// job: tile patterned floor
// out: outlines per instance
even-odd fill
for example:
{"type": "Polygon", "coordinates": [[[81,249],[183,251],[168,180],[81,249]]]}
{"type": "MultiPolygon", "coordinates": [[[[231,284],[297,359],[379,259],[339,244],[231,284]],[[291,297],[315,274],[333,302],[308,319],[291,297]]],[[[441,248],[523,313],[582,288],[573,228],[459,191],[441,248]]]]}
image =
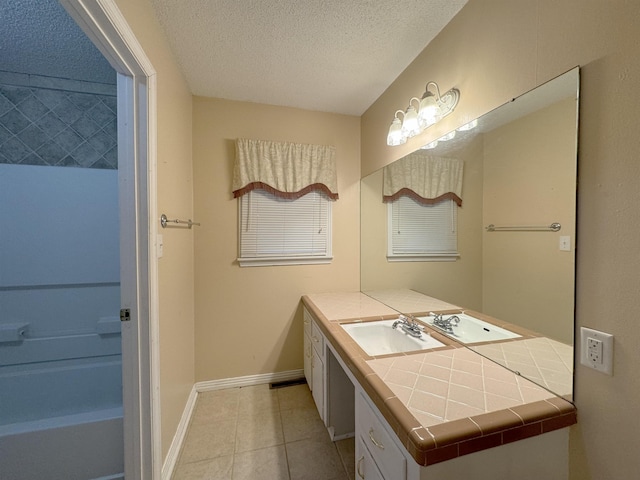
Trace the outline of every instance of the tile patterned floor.
{"type": "Polygon", "coordinates": [[[308,387],[304,384],[274,389],[266,385],[236,388],[200,393],[172,480],[254,480],[258,479],[279,480],[354,480],[354,439],[332,442],[319,416],[308,387]]]}

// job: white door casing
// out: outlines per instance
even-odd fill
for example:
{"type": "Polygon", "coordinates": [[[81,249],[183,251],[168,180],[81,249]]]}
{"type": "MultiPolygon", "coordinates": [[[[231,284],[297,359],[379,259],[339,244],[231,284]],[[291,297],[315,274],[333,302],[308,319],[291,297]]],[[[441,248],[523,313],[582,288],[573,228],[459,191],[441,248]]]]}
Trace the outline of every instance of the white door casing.
{"type": "Polygon", "coordinates": [[[120,217],[121,308],[131,309],[130,320],[122,323],[122,346],[125,476],[127,480],[146,480],[160,477],[162,459],[160,433],[158,320],[158,270],[155,242],[157,237],[156,174],[156,72],[117,6],[114,0],[59,0],[62,5],[118,73],[118,173],[120,217]]]}

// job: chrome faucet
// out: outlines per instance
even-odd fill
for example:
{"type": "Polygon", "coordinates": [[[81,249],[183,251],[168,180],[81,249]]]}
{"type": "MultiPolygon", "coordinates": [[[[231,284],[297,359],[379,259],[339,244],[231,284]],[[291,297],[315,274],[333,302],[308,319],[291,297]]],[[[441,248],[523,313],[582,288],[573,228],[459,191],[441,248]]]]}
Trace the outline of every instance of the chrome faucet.
{"type": "Polygon", "coordinates": [[[419,326],[414,317],[410,316],[400,315],[398,320],[395,321],[391,327],[395,329],[398,325],[406,333],[414,337],[419,338],[422,336],[422,333],[419,326]]]}
{"type": "Polygon", "coordinates": [[[454,334],[453,327],[455,327],[459,324],[460,320],[458,316],[454,315],[450,316],[447,318],[443,318],[443,314],[436,314],[432,312],[430,313],[434,318],[432,323],[447,333],[454,334]]]}

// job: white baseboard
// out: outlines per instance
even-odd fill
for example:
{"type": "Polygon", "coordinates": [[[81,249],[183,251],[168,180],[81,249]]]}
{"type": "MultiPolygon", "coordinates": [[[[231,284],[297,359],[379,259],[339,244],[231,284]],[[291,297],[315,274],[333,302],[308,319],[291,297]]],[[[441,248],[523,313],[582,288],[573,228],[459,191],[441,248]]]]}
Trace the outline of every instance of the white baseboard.
{"type": "Polygon", "coordinates": [[[179,454],[186,435],[190,420],[195,407],[197,396],[197,391],[194,385],[191,391],[188,398],[182,415],[168,452],[162,467],[161,478],[164,480],[170,480],[178,460],[179,454]]]}
{"type": "Polygon", "coordinates": [[[282,372],[253,375],[240,377],[198,382],[194,385],[197,392],[202,392],[237,387],[249,386],[270,383],[300,379],[304,377],[304,372],[302,368],[298,370],[294,370],[282,372]]]}
{"type": "Polygon", "coordinates": [[[216,380],[197,382],[193,387],[187,400],[187,402],[162,468],[161,478],[164,480],[170,480],[178,460],[179,453],[185,438],[191,417],[194,410],[198,394],[203,392],[238,387],[248,386],[287,381],[300,379],[304,377],[304,373],[303,369],[282,372],[262,374],[216,380]]]}

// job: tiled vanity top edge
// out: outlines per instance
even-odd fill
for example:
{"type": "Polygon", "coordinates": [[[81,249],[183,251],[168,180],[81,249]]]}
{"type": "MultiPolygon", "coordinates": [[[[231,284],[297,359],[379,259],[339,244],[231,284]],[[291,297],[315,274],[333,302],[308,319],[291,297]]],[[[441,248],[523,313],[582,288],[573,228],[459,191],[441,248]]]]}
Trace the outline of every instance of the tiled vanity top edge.
{"type": "MultiPolygon", "coordinates": [[[[575,424],[578,416],[574,405],[558,396],[538,401],[427,427],[420,424],[401,401],[367,363],[372,357],[367,356],[339,325],[345,321],[365,321],[389,319],[398,317],[386,315],[328,320],[312,299],[305,295],[302,299],[304,304],[316,319],[321,330],[391,427],[410,454],[419,465],[427,466],[471,453],[520,440],[575,424]]],[[[433,336],[450,344],[437,350],[463,348],[436,332],[432,332],[433,336]]]]}

